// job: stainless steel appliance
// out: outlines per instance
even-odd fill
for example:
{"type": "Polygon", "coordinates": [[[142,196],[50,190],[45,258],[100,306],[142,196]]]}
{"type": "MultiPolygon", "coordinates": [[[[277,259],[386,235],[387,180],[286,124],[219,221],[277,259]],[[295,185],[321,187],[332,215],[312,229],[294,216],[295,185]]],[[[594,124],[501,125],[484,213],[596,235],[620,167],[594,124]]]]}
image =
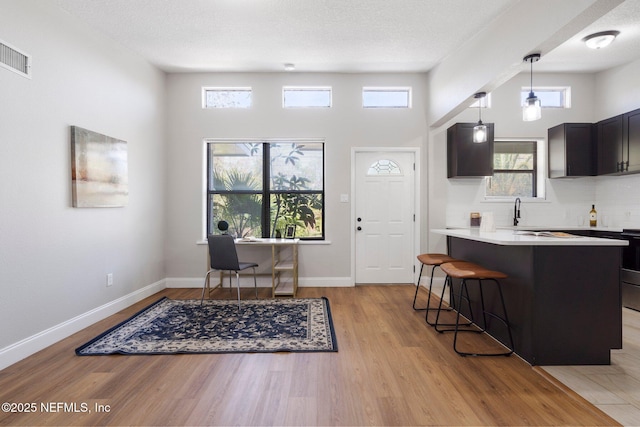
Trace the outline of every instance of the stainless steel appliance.
{"type": "Polygon", "coordinates": [[[625,307],[640,311],[640,229],[624,229],[619,237],[628,240],[629,246],[623,248],[621,275],[621,282],[622,304],[625,307]]]}

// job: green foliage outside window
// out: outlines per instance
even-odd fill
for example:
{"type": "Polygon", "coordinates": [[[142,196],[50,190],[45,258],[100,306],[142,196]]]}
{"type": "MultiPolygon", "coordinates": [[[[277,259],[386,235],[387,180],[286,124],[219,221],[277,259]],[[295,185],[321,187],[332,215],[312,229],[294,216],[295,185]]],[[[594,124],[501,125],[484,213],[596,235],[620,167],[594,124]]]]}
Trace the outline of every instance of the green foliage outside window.
{"type": "Polygon", "coordinates": [[[209,192],[210,196],[209,221],[209,233],[216,232],[216,223],[223,219],[229,223],[229,232],[240,237],[250,236],[275,237],[284,234],[287,225],[296,225],[295,237],[306,238],[322,238],[324,234],[322,217],[324,208],[323,187],[323,148],[321,143],[306,144],[277,142],[278,143],[236,144],[210,144],[209,162],[213,167],[213,173],[210,168],[209,192]],[[263,153],[270,156],[268,164],[264,165],[262,159],[263,153]],[[268,211],[268,218],[263,218],[264,211],[268,211]]]}

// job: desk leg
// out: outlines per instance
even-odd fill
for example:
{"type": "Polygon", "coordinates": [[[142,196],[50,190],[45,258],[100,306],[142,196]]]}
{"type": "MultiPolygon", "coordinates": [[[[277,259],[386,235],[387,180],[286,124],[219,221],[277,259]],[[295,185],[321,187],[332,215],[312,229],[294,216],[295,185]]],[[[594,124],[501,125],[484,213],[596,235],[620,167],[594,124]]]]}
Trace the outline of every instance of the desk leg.
{"type": "Polygon", "coordinates": [[[272,298],[275,298],[276,284],[276,267],[275,269],[276,263],[276,245],[272,245],[272,298]]]}

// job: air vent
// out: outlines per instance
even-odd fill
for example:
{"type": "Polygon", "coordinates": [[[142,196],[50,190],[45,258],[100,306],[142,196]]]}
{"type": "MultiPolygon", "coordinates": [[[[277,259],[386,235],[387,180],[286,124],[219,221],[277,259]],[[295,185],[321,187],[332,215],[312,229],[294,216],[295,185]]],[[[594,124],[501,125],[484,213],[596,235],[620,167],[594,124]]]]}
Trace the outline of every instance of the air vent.
{"type": "Polygon", "coordinates": [[[31,57],[28,55],[22,52],[0,40],[0,66],[28,78],[31,78],[31,57]]]}

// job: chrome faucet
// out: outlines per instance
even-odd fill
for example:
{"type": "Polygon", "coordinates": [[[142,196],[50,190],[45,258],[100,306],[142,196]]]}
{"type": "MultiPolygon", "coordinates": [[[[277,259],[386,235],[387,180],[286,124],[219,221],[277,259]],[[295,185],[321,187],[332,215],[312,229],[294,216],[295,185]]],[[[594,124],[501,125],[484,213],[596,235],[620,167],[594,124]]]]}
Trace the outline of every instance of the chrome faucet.
{"type": "Polygon", "coordinates": [[[514,211],[513,224],[514,226],[518,226],[519,219],[521,218],[520,212],[520,208],[521,200],[519,197],[515,199],[514,206],[514,211]]]}

